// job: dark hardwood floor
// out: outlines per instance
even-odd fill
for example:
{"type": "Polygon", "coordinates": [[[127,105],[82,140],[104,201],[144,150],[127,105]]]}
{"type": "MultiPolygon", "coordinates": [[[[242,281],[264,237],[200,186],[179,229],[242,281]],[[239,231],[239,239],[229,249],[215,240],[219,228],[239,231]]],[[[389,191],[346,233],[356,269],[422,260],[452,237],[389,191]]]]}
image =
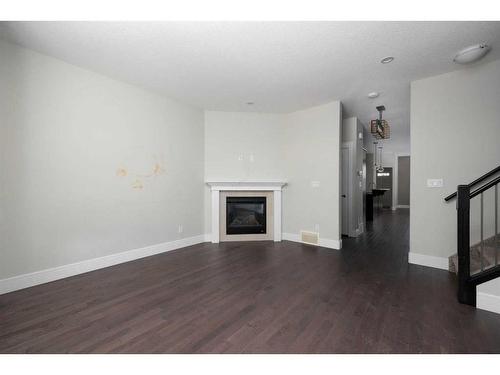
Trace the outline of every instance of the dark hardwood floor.
{"type": "Polygon", "coordinates": [[[0,353],[331,353],[435,353],[500,352],[500,316],[459,304],[456,299],[455,276],[445,271],[407,264],[409,219],[407,211],[393,213],[388,211],[375,218],[374,224],[359,239],[344,239],[343,251],[313,247],[285,241],[281,243],[262,242],[202,244],[88,273],[0,296],[0,353]]]}

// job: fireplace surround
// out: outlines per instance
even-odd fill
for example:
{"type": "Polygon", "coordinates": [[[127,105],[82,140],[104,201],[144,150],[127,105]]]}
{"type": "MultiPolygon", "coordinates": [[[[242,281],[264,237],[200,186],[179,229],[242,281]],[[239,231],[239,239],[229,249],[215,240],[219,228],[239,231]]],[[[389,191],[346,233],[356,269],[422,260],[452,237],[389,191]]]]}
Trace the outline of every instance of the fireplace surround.
{"type": "Polygon", "coordinates": [[[256,181],[248,182],[232,182],[228,181],[220,182],[210,181],[206,183],[210,186],[211,194],[211,215],[212,227],[211,239],[214,244],[223,241],[245,241],[266,240],[281,241],[282,237],[281,219],[282,189],[286,182],[277,181],[265,182],[256,181]]]}

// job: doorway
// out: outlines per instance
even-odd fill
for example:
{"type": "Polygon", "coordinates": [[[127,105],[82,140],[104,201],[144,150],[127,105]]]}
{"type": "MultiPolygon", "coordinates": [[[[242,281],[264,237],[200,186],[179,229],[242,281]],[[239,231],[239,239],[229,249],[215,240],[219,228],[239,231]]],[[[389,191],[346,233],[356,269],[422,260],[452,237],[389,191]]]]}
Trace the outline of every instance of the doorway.
{"type": "Polygon", "coordinates": [[[341,235],[352,236],[351,230],[352,226],[351,222],[353,215],[353,205],[352,201],[353,197],[352,190],[352,167],[353,169],[352,160],[352,151],[353,145],[349,142],[342,143],[341,152],[341,195],[342,203],[341,201],[342,216],[341,235]]]}
{"type": "Polygon", "coordinates": [[[384,167],[383,171],[379,172],[378,170],[376,173],[376,185],[378,190],[387,189],[384,194],[376,198],[376,203],[378,208],[392,208],[393,186],[393,167],[384,167]]]}

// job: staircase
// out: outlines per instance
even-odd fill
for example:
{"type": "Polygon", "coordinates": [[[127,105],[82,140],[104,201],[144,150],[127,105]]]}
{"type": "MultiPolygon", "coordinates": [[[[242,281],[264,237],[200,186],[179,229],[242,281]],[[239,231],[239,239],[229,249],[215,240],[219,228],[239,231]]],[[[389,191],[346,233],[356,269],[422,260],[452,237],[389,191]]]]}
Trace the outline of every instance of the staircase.
{"type": "MultiPolygon", "coordinates": [[[[470,247],[470,271],[471,275],[481,272],[481,265],[485,269],[491,268],[499,263],[500,259],[500,238],[499,234],[496,245],[494,236],[484,240],[483,245],[483,251],[481,255],[481,243],[478,243],[470,247]]],[[[449,257],[449,271],[458,275],[458,254],[455,254],[449,257]]]]}
{"type": "Polygon", "coordinates": [[[456,192],[446,197],[444,201],[448,202],[456,198],[457,218],[457,253],[449,258],[449,271],[457,273],[458,285],[458,300],[462,303],[476,306],[476,286],[500,276],[500,241],[498,213],[498,193],[500,181],[500,165],[467,185],[459,185],[456,192]],[[480,209],[479,218],[474,217],[480,225],[480,241],[474,245],[470,245],[471,212],[470,207],[472,199],[479,199],[479,205],[480,209]],[[484,237],[485,219],[484,200],[485,194],[493,194],[494,198],[494,217],[492,221],[487,223],[489,228],[493,227],[494,235],[487,238],[484,237]]]}

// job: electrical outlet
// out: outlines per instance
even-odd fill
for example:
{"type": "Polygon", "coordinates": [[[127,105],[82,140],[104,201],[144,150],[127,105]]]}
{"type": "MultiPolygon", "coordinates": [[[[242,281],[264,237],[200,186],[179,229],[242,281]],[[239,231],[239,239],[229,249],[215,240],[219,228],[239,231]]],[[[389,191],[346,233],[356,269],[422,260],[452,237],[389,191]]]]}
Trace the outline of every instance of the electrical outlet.
{"type": "Polygon", "coordinates": [[[183,226],[184,225],[180,224],[178,226],[178,233],[183,233],[183,226]]]}
{"type": "Polygon", "coordinates": [[[238,157],[238,161],[243,161],[244,159],[244,155],[243,154],[239,154],[238,157]]]}
{"type": "Polygon", "coordinates": [[[443,186],[443,179],[427,179],[427,187],[432,188],[442,188],[443,186]]]}

